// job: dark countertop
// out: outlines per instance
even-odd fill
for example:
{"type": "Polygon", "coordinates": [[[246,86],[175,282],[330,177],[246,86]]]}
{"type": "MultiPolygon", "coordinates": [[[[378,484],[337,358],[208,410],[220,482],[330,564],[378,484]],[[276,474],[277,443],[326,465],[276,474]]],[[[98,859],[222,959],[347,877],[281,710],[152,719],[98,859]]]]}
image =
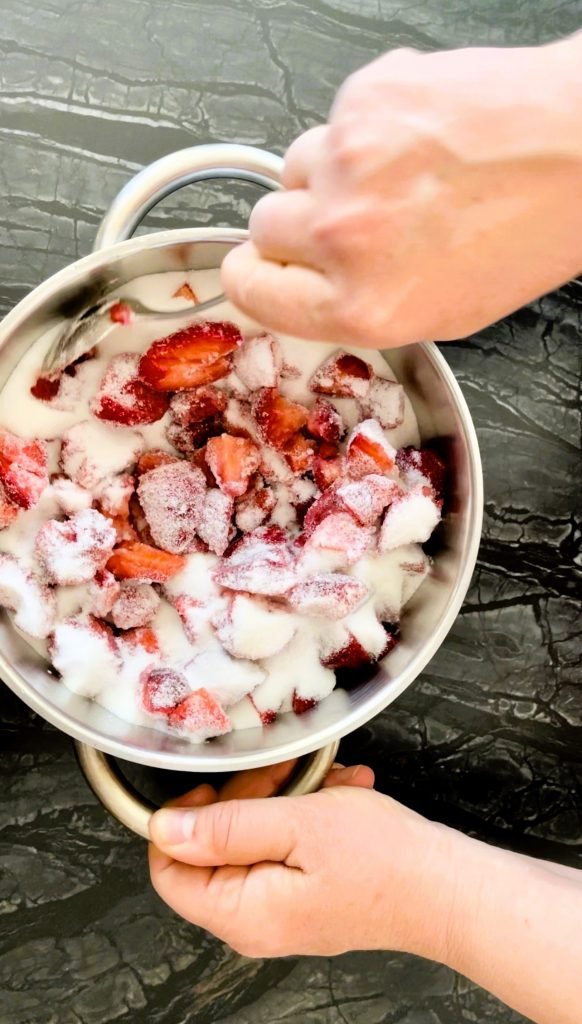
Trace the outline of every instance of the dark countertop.
{"type": "MultiPolygon", "coordinates": [[[[195,142],[235,140],[281,151],[298,133],[324,118],[335,90],[349,71],[397,44],[431,49],[468,44],[502,45],[536,43],[581,27],[582,2],[471,0],[461,7],[446,0],[423,0],[415,5],[386,0],[125,0],[3,0],[0,13],[0,313],[4,313],[48,275],[90,250],[101,215],[122,184],[147,161],[195,142]]],[[[485,530],[473,586],[448,640],[419,680],[389,710],[344,743],[343,759],[360,758],[376,767],[380,787],[422,812],[496,843],[582,867],[582,690],[580,686],[579,531],[574,521],[579,480],[582,284],[574,283],[464,344],[449,344],[444,351],[472,408],[483,454],[486,491],[485,530]]],[[[518,1024],[522,1019],[472,984],[443,967],[402,955],[367,953],[324,959],[246,961],[172,915],[149,889],[143,844],[107,818],[79,776],[69,740],[35,717],[4,687],[0,715],[0,1024],[211,1024],[456,1024],[471,1021],[518,1024]]],[[[199,223],[245,224],[251,192],[245,187],[209,185],[182,192],[149,215],[148,228],[199,223]]]]}

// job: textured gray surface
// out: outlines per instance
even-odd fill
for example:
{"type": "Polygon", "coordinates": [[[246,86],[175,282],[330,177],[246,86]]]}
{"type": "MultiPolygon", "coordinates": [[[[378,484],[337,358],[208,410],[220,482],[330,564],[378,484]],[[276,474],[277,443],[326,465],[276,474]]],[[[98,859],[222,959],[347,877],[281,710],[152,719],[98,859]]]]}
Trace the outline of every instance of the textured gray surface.
{"type": "MultiPolygon", "coordinates": [[[[89,250],[100,216],[129,175],[151,159],[194,142],[232,140],[283,150],[296,134],[324,117],[336,88],[349,71],[396,44],[438,48],[457,45],[535,43],[581,26],[582,0],[554,4],[547,0],[423,0],[413,5],[390,0],[205,0],[90,0],[2,0],[0,7],[0,313],[4,313],[43,278],[89,250]]],[[[474,582],[462,613],[440,653],[414,687],[385,714],[344,744],[344,758],[359,757],[374,764],[382,788],[424,812],[495,842],[582,866],[582,690],[579,683],[580,627],[575,608],[580,537],[574,522],[579,476],[582,285],[573,284],[467,343],[448,345],[445,351],[472,408],[482,448],[486,486],[485,532],[474,582]]],[[[518,1024],[521,1019],[485,993],[441,967],[398,955],[356,954],[332,960],[247,962],[170,914],[149,889],[142,845],[108,820],[80,780],[68,740],[40,722],[3,688],[0,723],[0,1024],[195,1024],[273,1024],[455,1024],[466,1021],[518,1024]]],[[[186,190],[149,215],[149,228],[197,223],[245,223],[251,190],[209,187],[186,190]]]]}

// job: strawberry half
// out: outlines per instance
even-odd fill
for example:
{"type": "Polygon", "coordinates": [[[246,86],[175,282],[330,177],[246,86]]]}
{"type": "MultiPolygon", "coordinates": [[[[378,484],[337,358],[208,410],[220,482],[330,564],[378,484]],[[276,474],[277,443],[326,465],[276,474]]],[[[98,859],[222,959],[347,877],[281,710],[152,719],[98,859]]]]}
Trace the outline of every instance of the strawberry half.
{"type": "Polygon", "coordinates": [[[218,322],[207,321],[193,324],[164,338],[154,342],[140,360],[139,369],[140,378],[152,388],[162,391],[182,390],[211,382],[227,374],[230,368],[230,361],[224,358],[241,345],[243,340],[239,328],[234,324],[226,321],[218,322]]]}

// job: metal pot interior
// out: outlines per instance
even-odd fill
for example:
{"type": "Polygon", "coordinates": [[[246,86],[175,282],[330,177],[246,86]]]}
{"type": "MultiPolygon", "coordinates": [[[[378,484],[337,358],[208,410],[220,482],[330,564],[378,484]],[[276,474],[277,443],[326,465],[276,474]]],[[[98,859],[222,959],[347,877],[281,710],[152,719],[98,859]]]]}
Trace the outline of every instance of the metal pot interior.
{"type": "MultiPolygon", "coordinates": [[[[0,675],[25,702],[54,725],[80,740],[123,759],[151,766],[191,771],[230,771],[270,763],[307,753],[355,729],[393,701],[415,678],[436,651],[453,623],[469,583],[480,538],[482,510],[482,479],[478,447],[470,417],[455,379],[434,345],[417,345],[384,353],[412,401],[424,440],[437,439],[450,468],[446,517],[429,544],[434,561],[433,571],[403,612],[401,642],[373,673],[348,692],[338,688],[316,709],[300,717],[288,713],[266,729],[241,730],[200,746],[142,727],[133,727],[99,706],[70,692],[47,669],[47,665],[13,629],[5,614],[0,617],[0,675]]],[[[183,269],[208,269],[217,267],[228,250],[246,236],[246,232],[217,229],[187,229],[133,239],[89,256],[51,278],[22,301],[0,325],[0,388],[27,349],[51,322],[89,304],[96,296],[144,274],[183,269]]]]}

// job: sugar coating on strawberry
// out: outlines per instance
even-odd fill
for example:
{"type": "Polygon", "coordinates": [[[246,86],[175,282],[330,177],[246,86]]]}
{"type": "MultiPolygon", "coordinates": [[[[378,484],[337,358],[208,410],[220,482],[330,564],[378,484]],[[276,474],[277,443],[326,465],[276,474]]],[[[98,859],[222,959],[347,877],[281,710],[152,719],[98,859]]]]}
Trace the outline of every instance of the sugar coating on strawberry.
{"type": "Polygon", "coordinates": [[[91,507],[93,503],[93,496],[91,492],[63,476],[59,477],[53,478],[51,482],[51,492],[57,503],[61,512],[66,515],[71,516],[78,512],[91,507]]]}
{"type": "Polygon", "coordinates": [[[301,715],[311,710],[317,706],[319,702],[314,698],[302,698],[295,689],[292,696],[292,710],[297,715],[301,715]]]}
{"type": "Polygon", "coordinates": [[[369,388],[362,402],[362,410],[366,416],[376,420],[384,430],[395,429],[403,422],[405,410],[405,398],[404,389],[394,381],[375,376],[371,380],[369,388]]]}
{"type": "Polygon", "coordinates": [[[215,641],[214,646],[209,646],[185,665],[185,671],[192,688],[204,687],[216,697],[223,707],[229,707],[239,701],[246,694],[253,692],[255,688],[265,680],[265,671],[261,666],[247,659],[234,658],[215,641]]]}
{"type": "Polygon", "coordinates": [[[336,620],[349,614],[365,601],[368,595],[368,588],[362,581],[340,573],[328,573],[309,578],[296,585],[287,595],[287,599],[292,607],[303,615],[313,616],[336,620]]]}
{"type": "Polygon", "coordinates": [[[158,636],[155,630],[150,627],[140,627],[125,631],[118,639],[118,647],[122,648],[125,647],[127,651],[142,651],[152,655],[156,655],[160,653],[160,644],[158,636]]]}
{"type": "Polygon", "coordinates": [[[440,521],[441,517],[441,511],[431,496],[418,491],[409,493],[391,504],[385,515],[380,532],[379,541],[379,551],[388,551],[401,546],[416,543],[421,544],[427,541],[440,521]]]}
{"type": "Polygon", "coordinates": [[[57,609],[54,593],[33,574],[27,571],[16,557],[7,553],[0,553],[0,605],[12,611],[15,624],[18,628],[34,637],[44,639],[49,635],[54,625],[57,609]]]}
{"type": "Polygon", "coordinates": [[[221,433],[223,429],[222,423],[219,417],[211,417],[198,423],[194,423],[184,426],[170,421],[166,428],[166,438],[173,447],[190,461],[198,450],[205,445],[209,438],[221,433]]]}
{"type": "Polygon", "coordinates": [[[346,460],[344,456],[339,456],[329,459],[316,455],[314,459],[312,470],[315,482],[320,490],[323,491],[342,478],[346,475],[346,460]]]}
{"type": "Polygon", "coordinates": [[[227,432],[233,436],[247,437],[255,440],[257,436],[256,425],[252,416],[250,406],[247,402],[235,397],[231,397],[228,401],[223,416],[223,422],[227,432]]]}
{"type": "Polygon", "coordinates": [[[234,358],[234,368],[239,378],[249,390],[254,391],[264,388],[276,388],[282,364],[281,354],[278,342],[272,335],[265,334],[246,340],[236,352],[234,358]]]}
{"type": "Polygon", "coordinates": [[[318,397],[309,414],[307,429],[312,436],[321,440],[333,443],[338,442],[343,435],[345,429],[341,415],[332,404],[323,398],[318,397]]]}
{"type": "Polygon", "coordinates": [[[430,569],[431,562],[420,546],[412,545],[408,547],[404,547],[393,553],[399,555],[399,563],[402,573],[401,604],[406,606],[426,577],[430,569]]]}
{"type": "Polygon", "coordinates": [[[145,452],[139,457],[136,468],[136,473],[138,477],[144,473],[157,468],[162,465],[168,465],[181,461],[180,457],[163,450],[158,449],[145,452]]]}
{"type": "Polygon", "coordinates": [[[318,641],[308,633],[299,629],[288,645],[272,657],[264,660],[262,664],[267,674],[265,681],[253,691],[252,698],[258,711],[287,711],[292,709],[292,695],[296,691],[301,698],[319,701],[324,699],[335,687],[335,677],[333,671],[321,664],[319,658],[318,641]]]}
{"type": "Polygon", "coordinates": [[[433,488],[437,499],[442,499],[444,493],[446,477],[446,467],[441,458],[431,448],[418,449],[409,446],[398,450],[396,459],[398,467],[408,487],[414,488],[427,483],[433,488]]]}
{"type": "Polygon", "coordinates": [[[395,480],[378,474],[372,474],[364,477],[360,480],[343,483],[337,488],[337,495],[345,507],[357,520],[362,525],[373,525],[379,518],[386,507],[394,500],[403,493],[401,488],[395,480]]]}
{"type": "Polygon", "coordinates": [[[121,353],[111,359],[91,406],[92,414],[100,419],[127,426],[143,425],[153,423],[161,419],[167,411],[169,403],[167,396],[163,392],[155,391],[138,377],[140,356],[129,353],[121,353]]]}
{"type": "Polygon", "coordinates": [[[339,488],[335,487],[329,487],[311,504],[305,516],[303,526],[304,533],[308,538],[312,534],[320,523],[321,523],[329,516],[348,511],[347,507],[343,500],[339,494],[339,488]]]}
{"type": "Polygon", "coordinates": [[[206,490],[206,483],[201,470],[185,461],[173,464],[161,466],[141,476],[138,486],[137,493],[155,543],[164,550],[177,554],[183,554],[196,547],[196,534],[202,513],[206,490]]]}
{"type": "Polygon", "coordinates": [[[312,377],[310,381],[311,391],[341,397],[353,397],[361,400],[366,396],[372,376],[372,367],[358,356],[340,351],[324,361],[312,377]]]}
{"type": "Polygon", "coordinates": [[[0,427],[0,481],[9,500],[21,508],[28,509],[35,506],[49,483],[48,470],[48,449],[45,441],[22,438],[0,427]]]}
{"type": "Polygon", "coordinates": [[[154,715],[167,715],[190,694],[191,688],[183,672],[166,666],[150,667],[143,672],[140,679],[141,699],[144,710],[148,713],[154,715]]]}
{"type": "Polygon", "coordinates": [[[56,625],[50,641],[50,652],[53,665],[61,675],[64,684],[73,692],[89,698],[96,698],[103,689],[117,678],[121,665],[115,637],[108,627],[91,616],[82,614],[64,620],[56,625]]]}
{"type": "Polygon", "coordinates": [[[128,474],[120,474],[115,476],[107,477],[101,481],[93,490],[93,495],[95,502],[102,513],[110,517],[122,517],[127,518],[129,514],[129,503],[135,488],[135,478],[128,474]]]}
{"type": "Polygon", "coordinates": [[[237,529],[244,533],[251,532],[260,526],[269,518],[276,504],[276,497],[272,487],[258,486],[238,501],[236,506],[235,521],[237,529]]]}
{"type": "Polygon", "coordinates": [[[231,731],[231,724],[227,715],[216,698],[205,689],[202,688],[190,694],[180,703],[168,713],[167,722],[171,730],[186,735],[190,738],[195,737],[199,741],[225,734],[231,731]]]}
{"type": "Polygon", "coordinates": [[[272,448],[266,447],[262,450],[262,459],[260,468],[261,474],[268,483],[291,483],[293,480],[293,474],[291,469],[285,459],[276,451],[272,448]]]}
{"type": "Polygon", "coordinates": [[[208,547],[210,551],[217,555],[223,555],[226,550],[234,532],[232,528],[232,520],[234,509],[234,500],[217,488],[210,488],[206,493],[197,528],[198,536],[208,547]]]}
{"type": "Polygon", "coordinates": [[[261,457],[259,449],[251,440],[241,437],[233,437],[224,433],[217,437],[210,438],[206,446],[206,460],[220,488],[224,493],[233,498],[242,496],[247,490],[250,477],[258,470],[261,462],[261,457]]]}
{"type": "Polygon", "coordinates": [[[172,391],[190,388],[215,381],[229,372],[231,362],[225,358],[242,343],[242,334],[234,323],[205,321],[193,324],[153,343],[141,358],[139,366],[139,373],[142,380],[153,388],[164,391],[172,391]],[[216,368],[222,371],[216,376],[216,368]]]}
{"type": "Polygon", "coordinates": [[[215,570],[214,579],[221,586],[232,590],[268,596],[282,596],[297,582],[297,572],[296,561],[288,546],[285,533],[277,527],[261,527],[244,537],[230,555],[222,560],[215,570]]]}
{"type": "Polygon", "coordinates": [[[160,598],[158,594],[150,584],[143,584],[131,582],[126,582],[121,585],[120,593],[111,610],[111,620],[117,628],[125,630],[148,625],[156,614],[160,604],[160,598]]]}
{"type": "Polygon", "coordinates": [[[198,422],[223,413],[227,404],[227,397],[225,393],[213,385],[205,385],[195,389],[178,392],[170,401],[170,413],[173,421],[183,426],[198,422]]]}
{"type": "Polygon", "coordinates": [[[314,442],[299,433],[285,443],[283,450],[285,458],[294,474],[300,476],[310,471],[313,465],[315,454],[315,449],[314,442]]]}
{"type": "Polygon", "coordinates": [[[261,440],[277,449],[281,449],[307,423],[309,412],[305,407],[280,395],[276,388],[265,388],[253,396],[252,411],[261,440]]]}
{"type": "Polygon", "coordinates": [[[3,484],[0,483],[0,530],[4,529],[11,525],[17,518],[21,509],[9,499],[3,484]]]}
{"type": "Polygon", "coordinates": [[[315,529],[306,542],[306,546],[310,548],[339,553],[338,564],[347,566],[355,564],[366,552],[375,546],[375,534],[372,528],[359,526],[349,513],[335,513],[325,518],[315,529]]]}
{"type": "Polygon", "coordinates": [[[373,419],[367,419],[358,424],[349,436],[347,447],[348,471],[350,477],[357,479],[374,473],[381,474],[391,473],[394,469],[396,460],[396,451],[388,441],[382,429],[377,421],[373,419]]]}
{"type": "Polygon", "coordinates": [[[130,579],[153,583],[165,583],[174,576],[181,572],[185,565],[184,557],[139,542],[126,544],[115,549],[107,562],[106,568],[120,580],[130,579]]]}
{"type": "Polygon", "coordinates": [[[103,569],[111,554],[116,541],[116,533],[109,520],[94,509],[86,509],[63,521],[49,520],[43,524],[37,534],[35,545],[36,556],[50,582],[63,586],[71,586],[90,581],[98,570],[103,569]]]}
{"type": "Polygon", "coordinates": [[[228,605],[214,617],[213,622],[216,634],[222,645],[233,657],[256,661],[276,654],[286,646],[296,632],[297,624],[293,616],[285,610],[273,605],[263,599],[242,594],[235,594],[228,605]]]}
{"type": "Polygon", "coordinates": [[[114,575],[105,568],[97,571],[87,588],[88,611],[98,618],[106,618],[110,613],[121,591],[121,585],[114,575]]]}
{"type": "Polygon", "coordinates": [[[200,616],[204,609],[204,604],[196,598],[186,595],[181,595],[173,599],[172,603],[181,620],[186,635],[191,644],[196,644],[200,638],[200,624],[205,622],[206,616],[200,616]]]}
{"type": "Polygon", "coordinates": [[[365,649],[353,635],[346,631],[346,636],[343,643],[333,649],[322,651],[322,659],[325,666],[332,669],[353,669],[361,667],[368,664],[373,660],[365,649]]]}
{"type": "Polygon", "coordinates": [[[104,479],[112,475],[124,472],[136,463],[143,448],[143,440],[139,433],[129,429],[120,430],[100,422],[86,420],[78,423],[64,432],[62,439],[60,461],[63,472],[71,479],[88,490],[96,486],[104,479]]]}

